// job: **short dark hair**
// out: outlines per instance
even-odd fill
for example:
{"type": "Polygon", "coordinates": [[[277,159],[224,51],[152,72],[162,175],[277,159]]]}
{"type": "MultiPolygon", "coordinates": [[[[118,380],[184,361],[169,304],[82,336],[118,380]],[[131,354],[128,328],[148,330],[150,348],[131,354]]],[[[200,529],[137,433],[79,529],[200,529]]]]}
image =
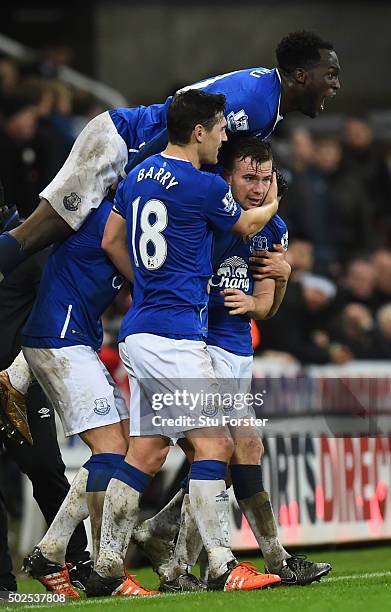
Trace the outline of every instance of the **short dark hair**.
{"type": "Polygon", "coordinates": [[[320,61],[321,57],[319,52],[321,49],[334,50],[332,43],[321,39],[317,34],[307,31],[300,31],[289,34],[281,40],[276,49],[276,56],[279,68],[285,72],[289,73],[293,72],[296,68],[311,68],[317,65],[320,61]]]}
{"type": "Polygon", "coordinates": [[[228,141],[224,143],[220,151],[219,160],[227,171],[232,171],[235,160],[243,160],[249,157],[252,160],[258,165],[273,159],[270,144],[259,139],[254,136],[234,135],[229,135],[228,141]]]}
{"type": "Polygon", "coordinates": [[[208,132],[216,124],[219,115],[224,114],[226,99],[223,94],[210,94],[200,90],[194,89],[190,89],[185,91],[177,93],[173,98],[170,105],[167,116],[167,126],[169,142],[173,144],[184,145],[189,143],[192,131],[197,124],[201,124],[208,132]]]}

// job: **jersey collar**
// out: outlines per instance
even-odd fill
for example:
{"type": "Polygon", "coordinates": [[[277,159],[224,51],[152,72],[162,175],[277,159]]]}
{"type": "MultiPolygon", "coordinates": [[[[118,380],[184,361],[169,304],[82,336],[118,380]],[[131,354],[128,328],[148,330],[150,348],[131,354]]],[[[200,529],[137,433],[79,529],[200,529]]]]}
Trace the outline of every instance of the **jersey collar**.
{"type": "Polygon", "coordinates": [[[264,139],[271,135],[273,132],[276,126],[284,117],[283,115],[280,115],[281,92],[281,77],[277,67],[276,69],[275,67],[275,71],[277,75],[279,82],[280,86],[280,90],[277,109],[276,117],[274,123],[270,132],[264,138],[264,139]]]}
{"type": "Polygon", "coordinates": [[[191,164],[192,162],[189,160],[184,159],[169,155],[168,155],[164,153],[160,153],[161,156],[166,158],[175,160],[180,161],[191,164]]]}

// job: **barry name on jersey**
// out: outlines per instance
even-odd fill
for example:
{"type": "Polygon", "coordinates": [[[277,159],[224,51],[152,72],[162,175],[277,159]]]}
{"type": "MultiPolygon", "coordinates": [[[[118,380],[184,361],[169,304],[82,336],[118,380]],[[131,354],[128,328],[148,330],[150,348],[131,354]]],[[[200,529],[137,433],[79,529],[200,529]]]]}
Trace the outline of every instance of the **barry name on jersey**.
{"type": "Polygon", "coordinates": [[[138,172],[137,177],[137,183],[145,179],[152,179],[157,181],[168,190],[172,187],[179,184],[175,176],[165,169],[166,163],[164,163],[162,168],[158,168],[155,172],[155,167],[151,166],[146,172],[146,168],[142,167],[138,172]]]}

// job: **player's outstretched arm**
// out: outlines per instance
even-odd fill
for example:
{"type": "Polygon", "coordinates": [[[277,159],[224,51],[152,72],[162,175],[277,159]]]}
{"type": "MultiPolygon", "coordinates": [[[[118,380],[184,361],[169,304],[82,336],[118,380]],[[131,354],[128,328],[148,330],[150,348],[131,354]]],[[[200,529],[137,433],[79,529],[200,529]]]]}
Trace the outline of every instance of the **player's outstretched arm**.
{"type": "Polygon", "coordinates": [[[22,250],[29,254],[34,253],[48,246],[54,242],[65,240],[73,231],[66,221],[54,210],[47,200],[41,199],[39,205],[29,217],[18,227],[10,231],[10,234],[18,241],[21,246],[22,250]]]}
{"type": "Polygon", "coordinates": [[[133,283],[134,277],[127,244],[127,238],[126,221],[119,213],[112,211],[107,220],[101,246],[122,276],[133,283]]]}
{"type": "Polygon", "coordinates": [[[47,201],[43,199],[40,203],[35,211],[19,226],[9,232],[0,235],[0,281],[9,274],[21,263],[34,253],[48,246],[56,241],[63,240],[73,232],[69,226],[53,209],[47,201]]]}
{"type": "Polygon", "coordinates": [[[243,236],[249,236],[258,232],[264,227],[277,212],[278,210],[277,185],[275,171],[273,174],[273,178],[264,202],[260,207],[248,210],[242,212],[239,219],[232,227],[232,231],[243,236]]]}

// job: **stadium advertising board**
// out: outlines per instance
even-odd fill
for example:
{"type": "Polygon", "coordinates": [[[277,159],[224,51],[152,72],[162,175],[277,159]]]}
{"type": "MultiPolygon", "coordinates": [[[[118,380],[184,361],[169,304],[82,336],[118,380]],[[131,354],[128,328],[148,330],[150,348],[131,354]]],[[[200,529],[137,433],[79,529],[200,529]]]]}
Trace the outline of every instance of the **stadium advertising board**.
{"type": "MultiPolygon", "coordinates": [[[[269,490],[283,543],[287,545],[301,545],[360,541],[391,538],[391,364],[356,364],[346,368],[326,366],[278,371],[275,367],[268,369],[264,362],[255,360],[253,391],[262,390],[265,403],[256,415],[269,418],[263,433],[265,452],[263,460],[264,489],[269,490]]],[[[232,505],[231,520],[233,549],[256,548],[255,539],[231,494],[232,505]]]]}
{"type": "MultiPolygon", "coordinates": [[[[391,436],[330,438],[325,436],[315,436],[308,432],[303,434],[265,439],[264,474],[265,489],[270,491],[275,514],[280,528],[281,541],[286,545],[320,544],[334,542],[348,542],[391,538],[391,436]]],[[[233,549],[256,548],[256,542],[245,518],[241,513],[231,493],[232,507],[231,518],[233,549]]]]}

